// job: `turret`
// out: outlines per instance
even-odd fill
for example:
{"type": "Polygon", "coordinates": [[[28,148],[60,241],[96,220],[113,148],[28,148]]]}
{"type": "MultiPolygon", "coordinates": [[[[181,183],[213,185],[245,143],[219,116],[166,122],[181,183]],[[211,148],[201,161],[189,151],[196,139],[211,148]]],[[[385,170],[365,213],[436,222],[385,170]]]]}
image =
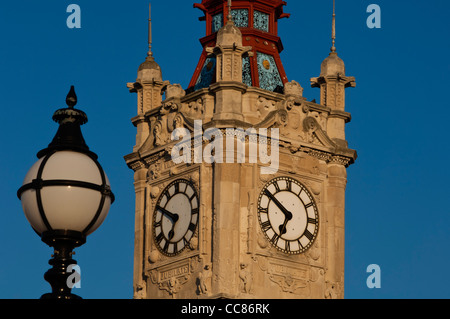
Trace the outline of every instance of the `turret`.
{"type": "Polygon", "coordinates": [[[248,86],[255,86],[269,91],[282,92],[284,84],[288,82],[280,57],[283,47],[281,40],[278,36],[278,20],[291,16],[282,11],[287,2],[279,0],[268,0],[252,1],[234,0],[231,6],[227,1],[209,0],[204,0],[200,3],[194,4],[194,7],[203,11],[204,16],[199,19],[206,22],[206,36],[200,39],[203,49],[199,62],[189,85],[188,92],[206,88],[218,81],[215,56],[210,54],[212,48],[216,47],[219,41],[224,41],[223,35],[229,36],[230,32],[225,32],[226,28],[239,29],[243,41],[235,44],[239,46],[250,47],[249,54],[244,54],[240,63],[242,67],[242,77],[241,82],[248,86]],[[229,20],[233,20],[233,27],[226,26],[229,20]]]}
{"type": "Polygon", "coordinates": [[[345,124],[351,120],[350,114],[345,111],[345,89],[349,87],[356,87],[355,78],[346,76],[344,61],[337,54],[335,45],[336,35],[336,27],[335,0],[333,6],[332,31],[332,46],[329,55],[322,63],[320,76],[311,79],[311,86],[320,88],[320,104],[328,107],[332,110],[329,116],[327,125],[328,129],[327,133],[332,139],[345,140],[345,124]]]}
{"type": "Polygon", "coordinates": [[[146,140],[149,135],[149,126],[146,120],[145,115],[147,112],[160,106],[162,101],[161,91],[165,84],[163,81],[162,72],[161,68],[155,60],[152,50],[152,32],[151,9],[151,5],[149,5],[148,36],[148,49],[147,56],[144,62],[140,65],[138,69],[136,82],[126,84],[131,93],[137,93],[138,101],[137,105],[138,105],[137,115],[131,122],[136,126],[138,131],[137,135],[135,148],[138,149],[146,140]]]}

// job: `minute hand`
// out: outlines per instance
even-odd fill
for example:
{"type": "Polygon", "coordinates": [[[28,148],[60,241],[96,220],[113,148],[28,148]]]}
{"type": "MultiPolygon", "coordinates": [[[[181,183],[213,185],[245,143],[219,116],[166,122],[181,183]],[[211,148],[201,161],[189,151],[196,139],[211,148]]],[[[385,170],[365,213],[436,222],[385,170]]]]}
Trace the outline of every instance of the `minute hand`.
{"type": "Polygon", "coordinates": [[[287,220],[291,220],[293,216],[292,217],[292,213],[287,210],[276,198],[273,194],[271,194],[266,188],[265,193],[276,205],[283,213],[285,216],[287,220]]]}

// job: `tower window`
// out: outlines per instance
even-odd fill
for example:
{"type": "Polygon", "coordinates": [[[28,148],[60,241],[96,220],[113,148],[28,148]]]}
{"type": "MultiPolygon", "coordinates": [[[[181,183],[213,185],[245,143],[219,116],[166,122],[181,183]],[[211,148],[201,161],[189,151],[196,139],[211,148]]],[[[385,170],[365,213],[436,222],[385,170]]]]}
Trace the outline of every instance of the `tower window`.
{"type": "Polygon", "coordinates": [[[223,26],[223,14],[222,12],[217,14],[212,17],[212,33],[219,31],[223,26]]]}
{"type": "Polygon", "coordinates": [[[249,10],[247,9],[235,9],[231,11],[232,15],[233,21],[237,27],[248,27],[249,25],[249,10]]]}
{"type": "Polygon", "coordinates": [[[243,83],[249,86],[250,86],[254,85],[252,83],[251,71],[250,60],[251,59],[247,56],[243,58],[243,83]]]}
{"type": "Polygon", "coordinates": [[[265,13],[255,10],[254,13],[254,28],[262,31],[269,32],[269,14],[265,13]]]}
{"type": "Polygon", "coordinates": [[[214,56],[212,57],[208,57],[205,62],[201,72],[198,78],[195,86],[195,90],[199,90],[200,89],[209,87],[212,83],[214,75],[215,75],[216,63],[216,57],[214,56]]]}
{"type": "Polygon", "coordinates": [[[268,54],[257,52],[257,59],[259,78],[260,88],[271,91],[279,91],[282,89],[283,85],[274,57],[268,54]]]}

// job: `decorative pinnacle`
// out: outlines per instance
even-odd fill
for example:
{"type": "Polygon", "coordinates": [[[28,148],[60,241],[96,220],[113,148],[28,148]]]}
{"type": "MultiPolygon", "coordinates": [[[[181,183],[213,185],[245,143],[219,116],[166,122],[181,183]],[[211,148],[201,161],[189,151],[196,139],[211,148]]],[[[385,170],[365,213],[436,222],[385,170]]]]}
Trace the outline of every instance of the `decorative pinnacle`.
{"type": "Polygon", "coordinates": [[[231,10],[232,4],[232,0],[228,0],[228,13],[227,20],[233,23],[234,23],[232,16],[231,10]]]}
{"type": "Polygon", "coordinates": [[[336,52],[335,42],[336,38],[336,22],[335,5],[335,0],[333,0],[333,9],[332,26],[332,43],[331,52],[336,52]]]}
{"type": "Polygon", "coordinates": [[[66,103],[70,109],[73,109],[74,107],[77,103],[77,96],[75,92],[74,86],[72,85],[70,90],[66,98],[66,103]]]}
{"type": "Polygon", "coordinates": [[[53,116],[53,120],[61,125],[61,124],[77,122],[81,125],[87,123],[87,118],[86,114],[82,111],[78,109],[74,109],[74,107],[77,103],[77,97],[74,86],[72,85],[70,90],[66,98],[66,103],[69,108],[60,109],[55,112],[53,116]]]}
{"type": "Polygon", "coordinates": [[[151,57],[153,56],[152,49],[152,28],[151,11],[151,3],[149,3],[149,12],[148,29],[148,46],[149,50],[147,54],[147,56],[151,57]]]}

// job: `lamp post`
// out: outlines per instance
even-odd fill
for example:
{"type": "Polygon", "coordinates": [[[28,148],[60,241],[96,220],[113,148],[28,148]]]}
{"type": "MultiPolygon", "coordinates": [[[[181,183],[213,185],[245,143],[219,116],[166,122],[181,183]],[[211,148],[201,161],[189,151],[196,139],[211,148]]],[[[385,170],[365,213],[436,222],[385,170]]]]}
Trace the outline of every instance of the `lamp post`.
{"type": "Polygon", "coordinates": [[[59,124],[59,128],[53,140],[46,149],[41,150],[37,155],[38,160],[27,173],[22,186],[17,192],[27,219],[35,231],[47,245],[54,248],[54,254],[48,263],[53,267],[46,272],[44,276],[45,280],[49,282],[52,288],[52,293],[44,294],[41,299],[79,299],[80,297],[71,293],[72,286],[67,283],[70,274],[67,270],[69,265],[75,265],[76,261],[72,259],[73,250],[86,242],[86,237],[97,229],[107,216],[109,209],[115,198],[111,190],[108,178],[97,160],[98,156],[89,150],[82,135],[80,126],[87,122],[87,116],[83,111],[73,108],[77,103],[77,98],[73,85],[66,99],[67,108],[57,110],[53,116],[53,120],[59,124]]]}

